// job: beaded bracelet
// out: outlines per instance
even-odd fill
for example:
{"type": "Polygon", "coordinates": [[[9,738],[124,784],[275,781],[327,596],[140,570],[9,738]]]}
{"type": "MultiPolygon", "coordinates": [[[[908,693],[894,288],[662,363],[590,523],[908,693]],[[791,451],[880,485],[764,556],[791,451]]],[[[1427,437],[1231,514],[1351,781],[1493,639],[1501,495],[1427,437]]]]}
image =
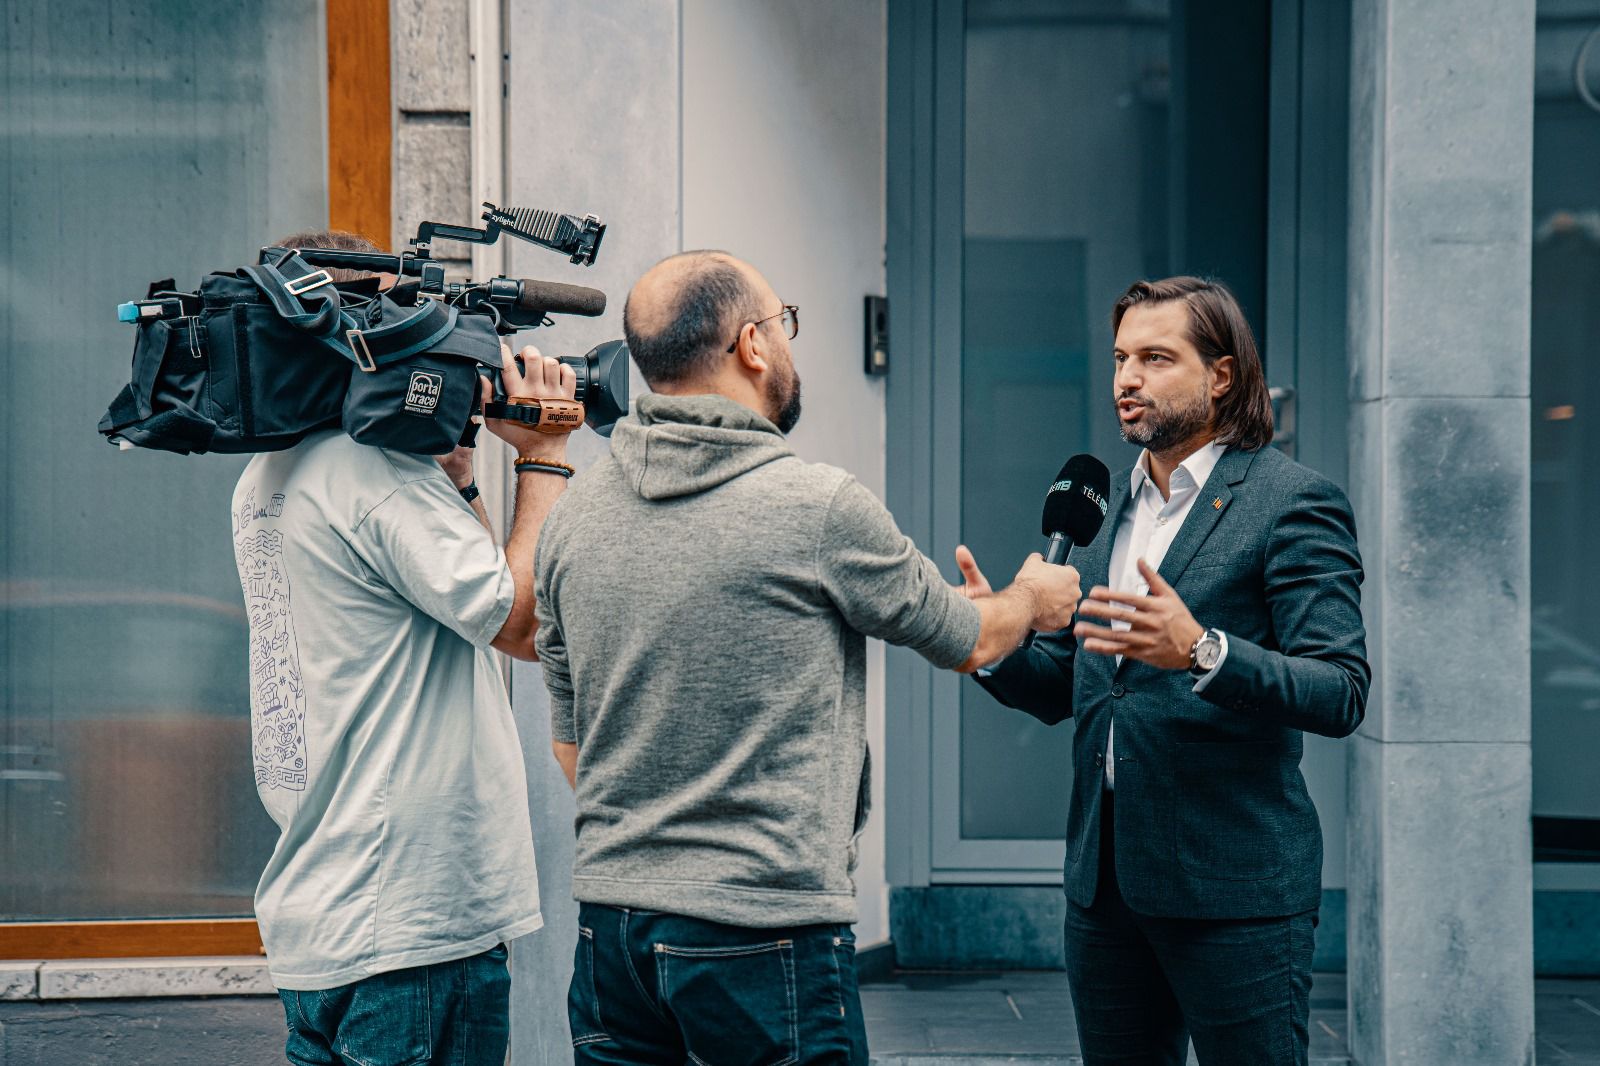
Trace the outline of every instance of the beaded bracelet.
{"type": "Polygon", "coordinates": [[[569,479],[575,474],[575,468],[568,464],[538,457],[527,457],[519,456],[514,464],[514,468],[517,473],[532,472],[539,472],[557,474],[569,479]]]}

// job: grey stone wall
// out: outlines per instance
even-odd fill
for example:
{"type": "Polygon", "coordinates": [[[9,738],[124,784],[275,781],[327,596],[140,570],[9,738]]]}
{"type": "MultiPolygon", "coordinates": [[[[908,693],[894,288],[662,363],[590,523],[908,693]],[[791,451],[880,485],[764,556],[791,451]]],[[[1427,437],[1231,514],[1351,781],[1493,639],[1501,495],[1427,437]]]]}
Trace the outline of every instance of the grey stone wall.
{"type": "MultiPolygon", "coordinates": [[[[393,203],[395,249],[401,249],[423,220],[477,226],[479,213],[471,193],[471,53],[468,0],[392,0],[392,81],[395,116],[393,203]]],[[[458,242],[440,242],[435,248],[435,257],[446,261],[452,276],[469,274],[469,247],[458,242]]]]}
{"type": "Polygon", "coordinates": [[[1352,745],[1348,803],[1349,980],[1353,1059],[1364,1066],[1392,1063],[1515,1064],[1533,1061],[1533,1011],[1531,904],[1528,474],[1530,250],[1534,5],[1530,0],[1357,0],[1352,35],[1350,262],[1352,399],[1350,480],[1366,565],[1365,606],[1375,678],[1367,718],[1352,745]]]}

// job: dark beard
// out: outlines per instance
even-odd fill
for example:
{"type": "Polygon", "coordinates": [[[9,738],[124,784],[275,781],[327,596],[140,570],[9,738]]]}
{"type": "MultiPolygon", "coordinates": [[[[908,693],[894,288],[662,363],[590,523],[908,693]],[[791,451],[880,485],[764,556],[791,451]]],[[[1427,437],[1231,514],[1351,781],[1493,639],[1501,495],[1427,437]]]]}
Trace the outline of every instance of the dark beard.
{"type": "Polygon", "coordinates": [[[791,368],[786,382],[781,383],[775,379],[770,382],[767,397],[770,410],[777,411],[772,420],[782,434],[788,435],[798,423],[801,412],[801,391],[800,380],[791,368]]]}
{"type": "Polygon", "coordinates": [[[1202,391],[1192,396],[1189,401],[1165,405],[1157,403],[1146,406],[1144,415],[1138,424],[1131,425],[1119,422],[1119,431],[1126,442],[1143,446],[1153,453],[1159,455],[1193,438],[1206,428],[1212,415],[1208,393],[1202,391]]]}

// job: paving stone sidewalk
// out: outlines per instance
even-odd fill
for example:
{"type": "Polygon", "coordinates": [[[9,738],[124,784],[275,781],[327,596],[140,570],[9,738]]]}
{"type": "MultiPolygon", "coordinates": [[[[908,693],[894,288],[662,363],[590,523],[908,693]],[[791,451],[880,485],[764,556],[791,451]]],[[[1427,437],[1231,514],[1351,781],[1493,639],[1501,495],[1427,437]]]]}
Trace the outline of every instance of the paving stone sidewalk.
{"type": "MultiPolygon", "coordinates": [[[[1022,1066],[1082,1066],[1065,974],[1058,972],[964,973],[901,973],[889,980],[863,985],[862,1000],[875,1066],[981,1066],[1006,1063],[1022,1066]]],[[[1536,991],[1536,1025],[1540,1066],[1600,1066],[1600,981],[1596,980],[1538,980],[1536,991]]],[[[1345,975],[1321,974],[1315,976],[1311,999],[1311,1061],[1314,1066],[1348,1066],[1345,975]]]]}

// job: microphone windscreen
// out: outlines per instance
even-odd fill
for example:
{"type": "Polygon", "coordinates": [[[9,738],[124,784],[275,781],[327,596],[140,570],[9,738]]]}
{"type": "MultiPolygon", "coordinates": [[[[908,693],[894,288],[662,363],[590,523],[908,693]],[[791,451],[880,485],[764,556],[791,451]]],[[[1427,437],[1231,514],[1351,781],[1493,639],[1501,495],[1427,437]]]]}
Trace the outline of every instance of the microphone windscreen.
{"type": "Polygon", "coordinates": [[[531,279],[522,279],[519,283],[518,308],[527,311],[539,311],[595,317],[604,313],[607,300],[605,293],[597,289],[575,285],[531,279]]]}
{"type": "Polygon", "coordinates": [[[1046,537],[1063,532],[1079,547],[1088,545],[1095,539],[1106,516],[1110,482],[1110,471],[1100,460],[1089,454],[1080,454],[1071,458],[1061,469],[1047,493],[1042,515],[1042,532],[1046,537]]]}

